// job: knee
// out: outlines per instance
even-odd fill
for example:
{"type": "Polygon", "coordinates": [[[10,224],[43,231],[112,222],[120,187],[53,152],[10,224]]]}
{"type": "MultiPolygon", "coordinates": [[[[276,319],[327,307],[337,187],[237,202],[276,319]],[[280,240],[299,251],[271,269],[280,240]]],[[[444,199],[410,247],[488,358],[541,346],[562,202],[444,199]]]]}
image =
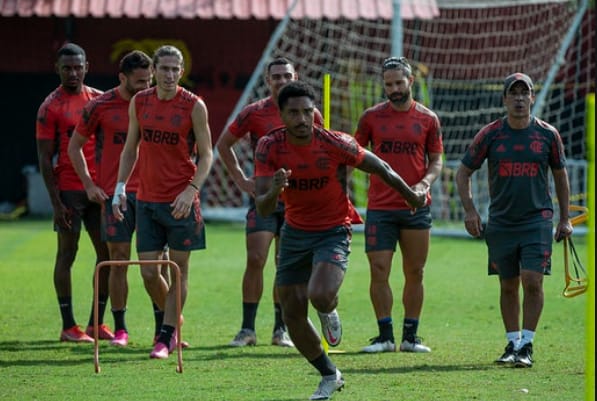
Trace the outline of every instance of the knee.
{"type": "Polygon", "coordinates": [[[247,269],[249,270],[262,271],[265,265],[267,258],[267,256],[262,254],[261,252],[249,252],[247,256],[247,269]]]}
{"type": "Polygon", "coordinates": [[[139,270],[141,270],[141,275],[144,282],[148,283],[152,283],[158,281],[161,277],[161,273],[159,268],[147,267],[143,267],[139,270]]]}
{"type": "Polygon", "coordinates": [[[313,291],[309,294],[309,298],[312,306],[317,310],[321,312],[327,313],[332,311],[335,307],[337,303],[337,295],[333,294],[329,292],[319,291],[313,291]]]}

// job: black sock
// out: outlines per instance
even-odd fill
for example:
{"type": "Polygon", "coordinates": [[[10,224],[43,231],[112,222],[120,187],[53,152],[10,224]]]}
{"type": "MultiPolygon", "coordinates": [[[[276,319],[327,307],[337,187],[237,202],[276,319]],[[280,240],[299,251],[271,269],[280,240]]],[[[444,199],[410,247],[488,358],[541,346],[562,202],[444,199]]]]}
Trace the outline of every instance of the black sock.
{"type": "Polygon", "coordinates": [[[402,341],[404,341],[415,342],[416,334],[417,333],[419,320],[415,319],[405,318],[403,324],[403,328],[402,341]]]}
{"type": "Polygon", "coordinates": [[[242,328],[245,329],[255,330],[255,322],[258,305],[258,303],[253,303],[243,302],[243,315],[242,328]]]}
{"type": "MultiPolygon", "coordinates": [[[[103,318],[104,316],[107,303],[109,297],[108,294],[99,294],[98,299],[98,325],[104,324],[103,323],[103,318]]],[[[94,306],[92,305],[88,326],[93,326],[94,322],[94,306]]]]}
{"type": "Polygon", "coordinates": [[[394,342],[393,326],[393,322],[391,317],[388,317],[378,320],[378,326],[381,339],[385,341],[390,340],[394,342]]]}
{"type": "Polygon", "coordinates": [[[58,297],[58,302],[63,324],[62,325],[62,329],[65,330],[70,328],[76,325],[73,314],[72,305],[72,297],[68,296],[69,297],[58,297]]]}
{"type": "Polygon", "coordinates": [[[162,327],[164,315],[164,312],[161,310],[159,308],[154,302],[153,305],[153,310],[154,314],[155,326],[154,332],[155,336],[159,336],[162,327]]]}
{"type": "Polygon", "coordinates": [[[313,360],[309,362],[319,371],[322,376],[328,376],[336,373],[336,367],[329,358],[327,354],[324,351],[320,356],[313,360]]]}
{"type": "Polygon", "coordinates": [[[274,332],[279,329],[287,330],[286,329],[285,324],[283,320],[282,313],[282,311],[280,303],[274,303],[275,320],[274,327],[274,332]]]}
{"type": "Polygon", "coordinates": [[[125,316],[126,308],[119,310],[114,310],[113,308],[112,312],[115,324],[115,329],[114,327],[115,332],[119,330],[123,330],[127,331],[126,325],[125,322],[125,316]]]}
{"type": "Polygon", "coordinates": [[[168,325],[163,325],[160,331],[158,341],[166,345],[167,346],[169,346],[172,336],[175,330],[175,327],[168,325]]]}

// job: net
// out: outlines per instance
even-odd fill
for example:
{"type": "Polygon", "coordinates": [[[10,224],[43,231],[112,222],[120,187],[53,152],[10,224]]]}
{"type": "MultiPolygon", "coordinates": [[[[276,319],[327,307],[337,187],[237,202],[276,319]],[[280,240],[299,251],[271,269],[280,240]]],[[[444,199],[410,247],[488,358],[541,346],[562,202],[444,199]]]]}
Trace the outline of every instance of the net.
{"type": "MultiPolygon", "coordinates": [[[[465,6],[467,2],[439,1],[440,16],[430,20],[403,20],[403,53],[416,67],[415,98],[433,109],[439,116],[443,129],[446,162],[443,176],[433,186],[432,214],[437,220],[460,221],[461,213],[454,181],[455,168],[475,133],[483,126],[504,114],[502,102],[503,78],[513,72],[522,70],[535,80],[538,101],[533,112],[559,129],[565,144],[567,158],[572,161],[570,171],[573,201],[584,205],[586,191],[585,96],[595,90],[595,29],[594,10],[583,10],[577,2],[539,2],[530,0],[497,6],[465,6]],[[569,31],[575,24],[575,18],[580,18],[578,28],[569,35],[569,31]]],[[[300,77],[321,91],[324,73],[331,74],[330,124],[333,129],[353,133],[359,118],[364,109],[382,100],[381,73],[380,67],[383,59],[391,55],[392,24],[390,20],[338,20],[290,19],[283,32],[265,57],[285,56],[294,61],[300,77]]],[[[232,183],[222,162],[217,159],[204,189],[204,207],[208,215],[242,219],[247,199],[232,183]]],[[[358,208],[366,207],[367,177],[357,172],[352,181],[352,196],[358,208]]],[[[487,210],[486,180],[482,171],[473,184],[474,197],[482,214],[487,210]]],[[[246,172],[252,173],[252,153],[247,141],[240,141],[235,150],[246,172]]],[[[262,79],[257,79],[254,85],[246,88],[246,103],[268,95],[267,87],[262,79]]]]}

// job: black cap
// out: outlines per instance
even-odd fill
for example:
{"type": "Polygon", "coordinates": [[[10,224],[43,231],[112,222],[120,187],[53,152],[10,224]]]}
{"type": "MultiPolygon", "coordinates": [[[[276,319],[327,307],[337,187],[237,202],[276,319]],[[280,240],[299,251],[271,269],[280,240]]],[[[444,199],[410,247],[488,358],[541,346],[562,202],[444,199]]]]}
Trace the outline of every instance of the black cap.
{"type": "Polygon", "coordinates": [[[533,92],[533,83],[531,78],[527,75],[523,73],[519,72],[512,74],[505,78],[504,83],[504,95],[509,91],[513,84],[519,81],[525,83],[529,90],[533,92]]]}

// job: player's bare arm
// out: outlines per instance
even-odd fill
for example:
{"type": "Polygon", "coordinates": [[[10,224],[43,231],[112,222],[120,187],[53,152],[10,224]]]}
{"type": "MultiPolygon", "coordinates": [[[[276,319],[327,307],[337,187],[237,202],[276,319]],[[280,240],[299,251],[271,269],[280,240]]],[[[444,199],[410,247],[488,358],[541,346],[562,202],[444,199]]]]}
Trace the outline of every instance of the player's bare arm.
{"type": "Polygon", "coordinates": [[[53,209],[53,213],[54,223],[60,227],[70,229],[71,225],[70,215],[68,210],[61,201],[54,173],[52,160],[56,151],[56,146],[54,140],[37,139],[38,158],[39,160],[40,171],[45,183],[53,209]]]}
{"type": "Polygon", "coordinates": [[[288,179],[293,171],[281,168],[276,171],[272,177],[256,177],[256,195],[255,200],[257,213],[262,216],[267,216],[271,214],[275,211],[279,197],[283,190],[289,185],[288,179]]]}
{"type": "Polygon", "coordinates": [[[238,141],[238,138],[231,133],[227,128],[219,138],[216,146],[219,153],[220,158],[224,163],[231,177],[238,188],[255,198],[255,182],[253,178],[248,178],[245,174],[238,161],[238,159],[233,149],[234,144],[238,141]]]}
{"type": "Polygon", "coordinates": [[[560,240],[571,235],[574,230],[569,218],[569,184],[567,171],[566,167],[561,169],[552,169],[552,174],[553,174],[555,190],[558,201],[559,209],[559,220],[556,228],[555,239],[560,240]]]}
{"type": "Polygon", "coordinates": [[[102,204],[109,197],[100,187],[96,185],[91,176],[83,153],[83,146],[87,143],[88,138],[75,131],[69,141],[68,150],[68,154],[74,169],[79,177],[84,187],[89,200],[102,204]]]}
{"type": "Polygon", "coordinates": [[[124,218],[122,211],[126,211],[126,192],[125,185],[131,173],[138,156],[138,150],[140,138],[139,126],[136,115],[135,96],[130,100],[129,109],[129,121],[126,141],[120,157],[118,175],[112,203],[112,210],[114,215],[117,220],[122,221],[124,218]]]}
{"type": "Polygon", "coordinates": [[[475,171],[461,164],[456,174],[456,181],[459,194],[463,208],[465,212],[464,223],[465,221],[465,228],[469,234],[475,237],[480,237],[482,233],[482,225],[481,218],[474,204],[471,189],[471,175],[475,171]]]}
{"type": "Polygon", "coordinates": [[[191,116],[193,124],[193,130],[195,137],[199,159],[195,175],[189,185],[177,196],[172,204],[172,216],[178,219],[188,217],[195,197],[204,183],[211,167],[213,159],[213,154],[210,128],[208,122],[208,112],[205,103],[200,99],[194,106],[191,116]]]}
{"type": "Polygon", "coordinates": [[[425,206],[427,190],[414,190],[404,181],[402,177],[393,170],[387,163],[371,152],[365,149],[365,156],[362,162],[356,168],[371,174],[376,174],[385,182],[400,193],[405,199],[411,207],[416,208],[425,206]]]}
{"type": "Polygon", "coordinates": [[[442,153],[429,153],[427,157],[428,157],[428,166],[427,171],[425,175],[421,180],[421,181],[414,186],[414,189],[419,190],[423,190],[428,192],[431,186],[439,176],[441,173],[443,165],[442,153]]]}

